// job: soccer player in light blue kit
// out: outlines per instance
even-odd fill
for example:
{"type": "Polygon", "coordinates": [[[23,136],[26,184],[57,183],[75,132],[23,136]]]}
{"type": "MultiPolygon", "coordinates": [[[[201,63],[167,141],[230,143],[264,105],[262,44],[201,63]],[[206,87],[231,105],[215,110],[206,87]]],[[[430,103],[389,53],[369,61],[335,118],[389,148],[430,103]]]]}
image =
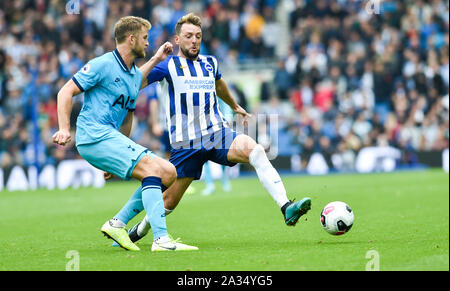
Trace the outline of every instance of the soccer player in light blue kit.
{"type": "MultiPolygon", "coordinates": [[[[156,66],[148,75],[148,83],[159,81],[165,93],[166,117],[172,148],[170,162],[177,168],[177,179],[164,193],[164,206],[166,210],[166,215],[175,209],[189,185],[200,178],[204,163],[209,160],[213,161],[222,165],[233,166],[237,163],[248,163],[254,167],[261,183],[280,208],[285,224],[289,226],[294,226],[302,215],[306,214],[311,209],[311,199],[306,197],[297,202],[291,201],[287,198],[286,191],[279,175],[268,159],[264,148],[247,135],[238,133],[232,129],[218,108],[217,96],[230,106],[234,112],[244,118],[251,117],[232,97],[225,82],[222,77],[218,68],[218,63],[215,57],[199,54],[202,37],[201,19],[193,14],[188,14],[178,20],[176,27],[175,41],[179,48],[178,54],[167,58],[156,66]]],[[[151,225],[146,216],[142,221],[129,230],[129,235],[133,242],[141,238],[148,232],[151,225]]]]}
{"type": "MultiPolygon", "coordinates": [[[[69,119],[72,105],[72,97],[84,91],[84,105],[77,119],[76,138],[77,150],[86,161],[105,172],[105,179],[109,179],[114,175],[127,180],[134,177],[143,183],[126,204],[136,213],[145,210],[153,231],[154,240],[152,246],[152,251],[195,250],[199,248],[179,243],[170,237],[167,230],[161,187],[169,187],[177,177],[174,166],[167,161],[154,155],[144,147],[135,143],[129,138],[136,101],[140,89],[147,85],[146,77],[152,68],[170,54],[173,50],[171,43],[165,43],[149,61],[138,69],[134,63],[136,58],[145,57],[145,49],[148,45],[148,34],[151,24],[143,18],[131,16],[120,18],[114,27],[116,49],[90,61],[67,82],[58,93],[58,116],[59,130],[53,135],[53,142],[63,146],[71,139],[69,119]]],[[[126,250],[139,250],[138,246],[131,241],[125,228],[129,215],[120,210],[114,218],[107,221],[101,228],[102,232],[126,250]]]]}

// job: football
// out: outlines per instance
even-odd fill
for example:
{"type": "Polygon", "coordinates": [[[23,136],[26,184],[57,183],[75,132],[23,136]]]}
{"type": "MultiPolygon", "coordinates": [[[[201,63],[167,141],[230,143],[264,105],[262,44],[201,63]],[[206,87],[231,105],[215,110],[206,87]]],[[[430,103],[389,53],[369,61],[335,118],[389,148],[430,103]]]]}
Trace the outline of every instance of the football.
{"type": "Polygon", "coordinates": [[[324,208],[321,213],[320,221],[322,226],[325,231],[333,235],[340,235],[344,234],[350,230],[353,224],[354,220],[354,215],[353,211],[350,206],[343,202],[339,201],[335,201],[327,204],[324,208]]]}

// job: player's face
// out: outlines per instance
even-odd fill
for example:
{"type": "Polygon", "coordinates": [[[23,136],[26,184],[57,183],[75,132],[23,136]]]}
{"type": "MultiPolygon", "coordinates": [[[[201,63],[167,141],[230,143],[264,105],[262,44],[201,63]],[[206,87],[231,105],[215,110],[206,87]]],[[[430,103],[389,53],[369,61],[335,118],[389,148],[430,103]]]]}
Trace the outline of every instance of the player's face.
{"type": "Polygon", "coordinates": [[[181,52],[186,58],[190,59],[195,60],[199,54],[202,37],[202,33],[201,28],[192,24],[186,23],[182,25],[181,30],[179,35],[175,37],[175,41],[179,46],[181,52]]]}
{"type": "Polygon", "coordinates": [[[148,41],[148,32],[146,28],[144,27],[142,27],[141,32],[136,36],[136,40],[134,46],[132,50],[133,54],[138,58],[144,58],[146,54],[145,51],[149,44],[148,41]]]}

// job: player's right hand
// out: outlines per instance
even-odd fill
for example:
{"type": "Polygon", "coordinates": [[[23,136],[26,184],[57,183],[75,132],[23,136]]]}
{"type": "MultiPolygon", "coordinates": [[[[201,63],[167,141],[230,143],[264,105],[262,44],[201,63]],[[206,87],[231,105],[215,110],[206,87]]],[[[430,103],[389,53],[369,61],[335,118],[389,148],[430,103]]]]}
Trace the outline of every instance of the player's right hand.
{"type": "Polygon", "coordinates": [[[114,177],[116,176],[112,174],[107,172],[104,172],[104,178],[105,180],[109,180],[113,178],[114,177]]]}
{"type": "Polygon", "coordinates": [[[69,131],[67,130],[58,130],[53,136],[52,138],[54,143],[65,146],[68,142],[72,141],[71,140],[71,135],[69,131]]]}

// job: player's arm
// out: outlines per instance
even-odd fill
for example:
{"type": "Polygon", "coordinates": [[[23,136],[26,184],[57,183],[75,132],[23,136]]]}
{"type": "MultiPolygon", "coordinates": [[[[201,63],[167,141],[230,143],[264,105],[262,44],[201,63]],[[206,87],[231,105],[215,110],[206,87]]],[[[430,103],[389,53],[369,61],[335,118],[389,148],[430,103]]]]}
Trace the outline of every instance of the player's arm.
{"type": "Polygon", "coordinates": [[[161,46],[153,57],[138,69],[142,70],[141,71],[143,75],[143,81],[142,79],[141,89],[147,86],[148,85],[148,81],[147,77],[150,72],[159,62],[163,61],[171,54],[173,50],[173,46],[170,42],[166,42],[161,46]]]}
{"type": "Polygon", "coordinates": [[[133,111],[129,111],[124,120],[119,130],[121,133],[128,137],[130,136],[133,120],[133,111]]]}
{"type": "Polygon", "coordinates": [[[57,95],[57,110],[59,130],[53,135],[53,142],[60,145],[64,145],[71,141],[70,127],[70,115],[72,107],[72,97],[81,93],[80,89],[71,78],[60,90],[57,95]]]}
{"type": "Polygon", "coordinates": [[[217,95],[227,104],[230,106],[230,107],[235,113],[247,118],[251,117],[251,115],[237,103],[230,93],[227,85],[225,81],[221,78],[215,81],[217,95]]]}

